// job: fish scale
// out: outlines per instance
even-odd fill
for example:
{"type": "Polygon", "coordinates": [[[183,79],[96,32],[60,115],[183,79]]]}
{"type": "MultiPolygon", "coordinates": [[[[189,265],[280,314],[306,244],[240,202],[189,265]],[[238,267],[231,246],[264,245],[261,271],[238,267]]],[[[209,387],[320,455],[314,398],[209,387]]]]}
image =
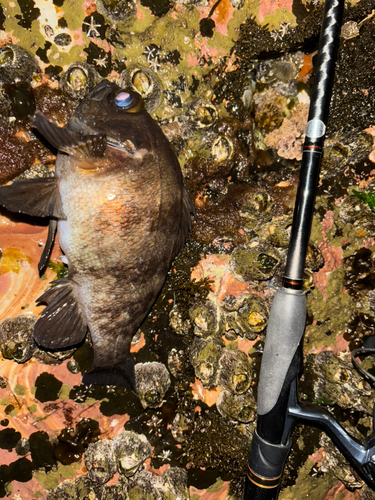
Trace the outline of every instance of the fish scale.
{"type": "Polygon", "coordinates": [[[34,338],[37,344],[47,349],[63,349],[82,343],[89,328],[94,351],[93,369],[82,377],[85,384],[112,385],[124,385],[135,391],[134,365],[130,353],[131,340],[156,299],[165,279],[172,260],[185,243],[191,229],[191,214],[195,215],[193,203],[186,189],[179,164],[170,145],[161,130],[144,109],[142,98],[135,93],[104,80],[82,101],[65,127],[61,128],[37,113],[34,124],[50,143],[58,149],[55,178],[21,181],[0,188],[0,203],[9,210],[50,218],[48,237],[38,268],[42,271],[48,261],[57,227],[60,245],[68,263],[68,277],[57,281],[37,300],[47,306],[34,326],[34,338]]]}

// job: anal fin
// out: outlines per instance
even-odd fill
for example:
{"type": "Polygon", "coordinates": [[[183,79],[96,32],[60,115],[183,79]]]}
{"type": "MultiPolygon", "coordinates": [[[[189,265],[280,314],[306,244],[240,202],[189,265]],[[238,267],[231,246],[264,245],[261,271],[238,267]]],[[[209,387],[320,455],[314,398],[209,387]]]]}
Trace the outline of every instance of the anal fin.
{"type": "Polygon", "coordinates": [[[42,296],[37,299],[37,303],[46,303],[47,305],[34,327],[34,340],[40,346],[47,349],[64,349],[78,344],[83,341],[87,332],[87,325],[84,320],[74,294],[73,285],[70,279],[65,278],[53,282],[54,286],[45,292],[42,296]]]}
{"type": "Polygon", "coordinates": [[[0,187],[0,206],[4,207],[11,212],[22,213],[32,216],[39,217],[54,217],[57,219],[67,219],[63,211],[59,191],[58,178],[54,177],[48,177],[46,178],[41,178],[27,179],[14,182],[12,185],[0,187]]]}

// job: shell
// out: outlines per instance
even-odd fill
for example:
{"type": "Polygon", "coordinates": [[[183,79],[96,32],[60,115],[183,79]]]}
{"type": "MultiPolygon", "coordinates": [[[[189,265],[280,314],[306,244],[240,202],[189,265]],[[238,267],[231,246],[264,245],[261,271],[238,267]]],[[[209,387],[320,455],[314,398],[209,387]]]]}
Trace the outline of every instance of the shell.
{"type": "Polygon", "coordinates": [[[257,294],[243,294],[236,298],[230,295],[224,298],[222,305],[225,316],[225,327],[226,331],[231,331],[231,330],[240,335],[253,340],[265,329],[268,323],[269,311],[267,304],[257,294]]]}
{"type": "Polygon", "coordinates": [[[163,86],[159,79],[154,72],[149,69],[139,65],[131,65],[126,70],[121,73],[119,85],[123,87],[131,87],[143,97],[146,109],[149,113],[153,113],[161,105],[163,93],[163,86]]]}
{"type": "Polygon", "coordinates": [[[174,347],[170,352],[168,356],[168,368],[172,375],[176,378],[180,377],[184,374],[186,365],[186,355],[185,351],[181,350],[177,351],[174,347]]]}
{"type": "Polygon", "coordinates": [[[238,350],[236,351],[225,351],[219,361],[218,386],[225,390],[229,391],[235,394],[242,394],[249,389],[251,382],[251,365],[247,355],[242,351],[238,350]]]}
{"type": "Polygon", "coordinates": [[[256,402],[251,391],[246,392],[242,394],[234,394],[228,391],[221,391],[216,402],[216,406],[219,412],[223,417],[231,419],[231,420],[245,423],[249,423],[255,421],[256,415],[256,402]]]}
{"type": "Polygon", "coordinates": [[[274,275],[281,262],[281,257],[279,252],[273,247],[267,243],[257,240],[251,243],[237,247],[233,254],[231,261],[231,267],[234,274],[239,279],[244,281],[257,280],[268,280],[274,275]]]}
{"type": "Polygon", "coordinates": [[[27,51],[18,45],[8,44],[0,50],[0,81],[3,83],[30,82],[40,71],[39,66],[35,58],[27,51]]]}
{"type": "Polygon", "coordinates": [[[212,299],[207,299],[206,301],[198,303],[192,306],[189,311],[190,320],[194,328],[194,334],[198,337],[208,338],[209,337],[220,337],[224,332],[224,324],[219,304],[212,299]]]}
{"type": "Polygon", "coordinates": [[[77,63],[79,62],[70,64],[67,70],[61,76],[59,83],[61,90],[69,97],[74,100],[82,100],[90,90],[92,90],[99,81],[99,75],[93,67],[86,63],[77,63]]]}
{"type": "Polygon", "coordinates": [[[222,347],[212,340],[199,339],[195,339],[191,346],[190,355],[190,360],[195,372],[196,377],[201,381],[204,387],[211,388],[216,384],[217,371],[219,359],[222,353],[222,347]]]}
{"type": "Polygon", "coordinates": [[[141,403],[144,408],[148,407],[155,408],[162,406],[164,397],[170,386],[170,377],[167,369],[162,363],[156,362],[148,362],[146,363],[139,363],[135,365],[136,388],[141,403]]]}
{"type": "Polygon", "coordinates": [[[152,448],[146,437],[142,434],[137,434],[132,431],[126,431],[117,435],[112,441],[118,472],[125,477],[130,477],[134,475],[142,465],[146,459],[152,455],[152,448]]]}
{"type": "Polygon", "coordinates": [[[103,484],[109,481],[116,471],[116,460],[112,442],[108,439],[102,439],[104,440],[89,445],[85,453],[85,465],[89,475],[89,477],[94,484],[103,484]]]}
{"type": "Polygon", "coordinates": [[[8,318],[0,323],[0,347],[2,355],[6,359],[13,359],[18,362],[22,363],[30,359],[33,355],[37,347],[33,339],[33,328],[37,319],[36,316],[31,315],[22,315],[15,318],[8,318]]]}
{"type": "Polygon", "coordinates": [[[177,412],[171,426],[171,432],[174,439],[179,443],[185,442],[189,437],[194,429],[194,420],[186,413],[181,413],[177,412]]]}

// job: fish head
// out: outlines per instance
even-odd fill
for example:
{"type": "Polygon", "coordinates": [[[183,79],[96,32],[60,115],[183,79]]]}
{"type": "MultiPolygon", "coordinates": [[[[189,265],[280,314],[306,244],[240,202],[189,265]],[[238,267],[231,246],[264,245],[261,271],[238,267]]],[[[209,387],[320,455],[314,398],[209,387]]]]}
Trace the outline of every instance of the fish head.
{"type": "Polygon", "coordinates": [[[104,133],[108,145],[119,149],[148,150],[153,150],[154,134],[159,135],[161,130],[150,116],[145,109],[142,97],[136,92],[128,88],[122,88],[113,82],[104,79],[87,95],[77,108],[68,122],[67,129],[74,134],[85,135],[104,133]]]}

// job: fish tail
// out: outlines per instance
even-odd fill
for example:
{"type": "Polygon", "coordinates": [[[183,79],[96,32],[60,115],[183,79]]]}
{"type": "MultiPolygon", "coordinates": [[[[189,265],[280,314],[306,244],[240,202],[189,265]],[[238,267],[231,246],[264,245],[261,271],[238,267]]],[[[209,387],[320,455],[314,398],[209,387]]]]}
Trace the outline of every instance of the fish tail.
{"type": "Polygon", "coordinates": [[[134,369],[134,363],[130,355],[122,363],[118,363],[111,367],[97,367],[84,374],[82,380],[83,384],[88,385],[98,385],[105,386],[110,385],[119,386],[123,386],[131,390],[136,394],[135,374],[134,369]]]}

